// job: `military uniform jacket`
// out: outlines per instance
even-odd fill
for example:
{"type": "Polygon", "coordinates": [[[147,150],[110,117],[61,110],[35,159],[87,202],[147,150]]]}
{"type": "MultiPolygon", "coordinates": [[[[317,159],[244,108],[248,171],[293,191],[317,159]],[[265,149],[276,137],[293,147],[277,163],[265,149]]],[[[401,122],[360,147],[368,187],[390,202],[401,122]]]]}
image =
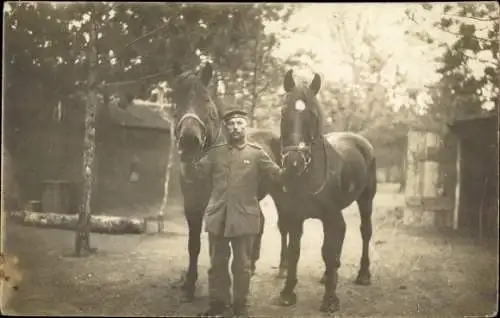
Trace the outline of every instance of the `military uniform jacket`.
{"type": "Polygon", "coordinates": [[[262,222],[261,211],[257,193],[259,181],[263,178],[270,178],[275,181],[279,181],[281,177],[281,169],[259,145],[248,142],[239,146],[233,146],[226,144],[217,145],[210,149],[204,157],[197,163],[196,167],[202,178],[210,178],[212,183],[212,190],[209,202],[205,212],[205,230],[211,234],[227,237],[233,237],[258,234],[262,222]]]}

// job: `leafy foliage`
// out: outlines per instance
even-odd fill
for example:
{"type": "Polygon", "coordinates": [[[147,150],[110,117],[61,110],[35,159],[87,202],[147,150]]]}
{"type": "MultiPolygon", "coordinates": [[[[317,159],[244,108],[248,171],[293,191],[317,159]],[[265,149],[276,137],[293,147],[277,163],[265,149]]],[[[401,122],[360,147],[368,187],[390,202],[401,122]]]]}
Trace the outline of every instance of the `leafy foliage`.
{"type": "Polygon", "coordinates": [[[498,110],[499,76],[499,11],[498,4],[494,2],[482,2],[484,3],[427,4],[418,11],[408,12],[408,16],[417,23],[422,24],[422,19],[417,18],[418,14],[429,16],[433,13],[442,15],[440,19],[431,21],[434,28],[430,31],[424,29],[413,34],[427,43],[436,43],[443,48],[444,52],[439,59],[441,66],[437,71],[442,75],[441,79],[432,89],[434,103],[430,107],[428,114],[436,126],[441,129],[446,124],[456,119],[471,117],[498,110]],[[450,40],[444,40],[448,36],[450,40]]]}
{"type": "Polygon", "coordinates": [[[206,5],[178,3],[165,5],[155,4],[109,3],[41,3],[11,2],[5,12],[5,70],[6,78],[5,109],[12,131],[25,131],[35,123],[50,119],[56,100],[63,100],[65,104],[80,105],[88,87],[88,61],[90,16],[96,16],[98,62],[97,69],[99,86],[102,93],[116,95],[125,103],[135,97],[148,98],[152,89],[159,82],[170,82],[179,71],[199,65],[204,56],[214,61],[228,87],[227,92],[232,94],[238,90],[245,95],[253,95],[252,108],[260,101],[258,97],[270,86],[269,72],[275,64],[269,53],[275,43],[273,36],[263,33],[264,21],[288,18],[281,4],[206,5]]]}

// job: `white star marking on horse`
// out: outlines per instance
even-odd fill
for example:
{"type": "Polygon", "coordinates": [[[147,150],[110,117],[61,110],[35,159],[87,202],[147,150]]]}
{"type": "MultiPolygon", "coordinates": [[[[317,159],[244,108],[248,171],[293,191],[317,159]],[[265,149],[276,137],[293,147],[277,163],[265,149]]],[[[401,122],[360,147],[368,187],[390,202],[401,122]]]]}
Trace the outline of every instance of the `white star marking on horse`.
{"type": "Polygon", "coordinates": [[[295,108],[297,111],[301,111],[305,110],[306,106],[304,102],[305,101],[299,100],[298,99],[295,103],[295,108]]]}

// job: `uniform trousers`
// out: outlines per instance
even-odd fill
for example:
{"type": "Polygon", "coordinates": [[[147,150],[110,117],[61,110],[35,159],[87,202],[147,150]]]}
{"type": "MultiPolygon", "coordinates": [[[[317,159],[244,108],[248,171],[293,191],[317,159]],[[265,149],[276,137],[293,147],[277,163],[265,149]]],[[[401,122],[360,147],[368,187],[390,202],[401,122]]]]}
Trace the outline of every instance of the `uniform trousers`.
{"type": "Polygon", "coordinates": [[[209,250],[211,265],[208,271],[209,294],[210,302],[223,303],[228,305],[231,304],[231,293],[230,295],[231,279],[229,273],[229,261],[232,249],[233,257],[231,269],[233,276],[233,304],[242,306],[246,306],[252,270],[251,258],[254,246],[256,235],[247,235],[229,238],[209,233],[209,250]]]}

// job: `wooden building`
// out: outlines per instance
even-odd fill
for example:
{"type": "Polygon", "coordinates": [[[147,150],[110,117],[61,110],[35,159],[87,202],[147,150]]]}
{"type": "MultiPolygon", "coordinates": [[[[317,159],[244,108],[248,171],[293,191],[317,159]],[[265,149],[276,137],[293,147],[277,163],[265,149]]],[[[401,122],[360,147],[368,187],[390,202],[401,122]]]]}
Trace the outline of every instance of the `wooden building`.
{"type": "Polygon", "coordinates": [[[156,112],[150,108],[134,104],[125,109],[112,105],[108,108],[109,112],[109,124],[99,138],[97,146],[97,179],[95,183],[95,205],[97,210],[104,210],[125,207],[138,206],[161,202],[164,191],[164,184],[169,148],[170,148],[169,123],[156,112]]]}
{"type": "Polygon", "coordinates": [[[406,179],[405,196],[407,207],[405,218],[407,224],[419,223],[450,228],[471,233],[478,236],[497,236],[498,221],[498,118],[494,116],[469,119],[457,121],[449,125],[449,130],[446,135],[420,130],[411,130],[408,135],[408,149],[406,159],[406,179]]]}
{"type": "Polygon", "coordinates": [[[457,121],[449,125],[450,131],[458,138],[456,162],[457,171],[454,212],[453,217],[453,228],[465,230],[480,236],[498,236],[498,199],[499,195],[498,188],[498,167],[499,163],[498,144],[498,116],[491,116],[457,121]]]}
{"type": "MultiPolygon", "coordinates": [[[[169,123],[155,111],[149,108],[133,104],[124,110],[110,103],[109,107],[99,107],[99,111],[96,136],[96,152],[92,206],[92,213],[101,213],[105,210],[144,205],[161,202],[164,190],[164,181],[170,144],[169,135],[169,123]]],[[[32,200],[40,201],[42,211],[61,213],[76,213],[81,199],[83,138],[84,124],[84,103],[60,103],[54,106],[54,116],[46,116],[24,134],[22,146],[17,152],[17,174],[24,204],[32,200]]]]}

